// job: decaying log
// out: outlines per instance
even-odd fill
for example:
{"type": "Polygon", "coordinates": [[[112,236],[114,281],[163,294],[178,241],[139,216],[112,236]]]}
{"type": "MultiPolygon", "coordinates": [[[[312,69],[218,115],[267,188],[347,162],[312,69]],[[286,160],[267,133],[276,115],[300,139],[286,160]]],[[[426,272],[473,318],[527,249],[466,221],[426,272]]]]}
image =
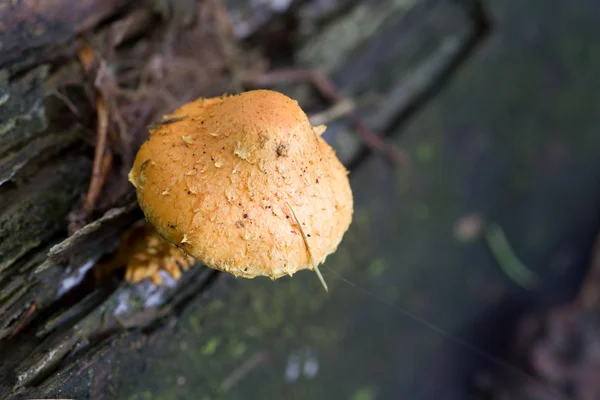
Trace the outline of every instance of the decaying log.
{"type": "MultiPolygon", "coordinates": [[[[118,272],[103,277],[100,284],[92,266],[112,252],[127,229],[142,217],[129,187],[124,188],[127,152],[118,146],[139,144],[146,132],[146,125],[182,102],[231,90],[236,69],[250,69],[261,63],[231,43],[230,33],[216,22],[224,16],[217,0],[201,0],[195,25],[185,18],[178,21],[185,12],[163,13],[170,1],[136,2],[124,0],[48,1],[9,1],[0,6],[0,152],[0,359],[0,398],[23,398],[57,393],[68,385],[73,393],[103,393],[104,386],[89,386],[90,378],[81,378],[95,361],[109,353],[117,357],[136,346],[136,341],[168,319],[175,319],[186,303],[195,298],[219,275],[199,265],[186,272],[183,279],[157,288],[149,282],[131,286],[123,282],[118,272]],[[125,113],[126,117],[112,119],[112,150],[118,161],[105,188],[103,200],[85,226],[69,237],[67,230],[68,215],[81,204],[89,184],[96,133],[96,98],[100,92],[111,108],[125,113]],[[80,36],[95,50],[94,67],[86,71],[76,56],[83,45],[80,36]],[[178,29],[177,23],[185,23],[185,29],[178,29]]],[[[451,1],[435,0],[433,10],[424,2],[415,2],[410,11],[396,7],[397,2],[381,0],[367,5],[371,36],[346,37],[338,32],[360,21],[364,14],[349,12],[326,26],[317,40],[309,36],[296,55],[305,67],[326,67],[347,96],[357,98],[377,92],[375,103],[361,108],[379,112],[371,123],[383,132],[413,104],[413,100],[427,91],[481,30],[462,8],[451,1]],[[365,43],[375,40],[387,42],[412,19],[417,22],[389,53],[363,54],[365,43]],[[342,46],[319,47],[318,40],[340,37],[349,40],[342,46]],[[415,49],[415,40],[427,31],[431,44],[425,49],[415,49]],[[391,79],[400,70],[413,77],[403,82],[391,79]],[[438,25],[437,20],[451,14],[448,24],[438,25]],[[383,78],[371,87],[373,75],[383,78]]],[[[361,146],[342,124],[333,124],[327,134],[335,144],[342,159],[348,165],[360,152],[361,146]]],[[[295,97],[309,101],[299,91],[295,97]]],[[[264,26],[263,21],[247,26],[264,26]]]]}

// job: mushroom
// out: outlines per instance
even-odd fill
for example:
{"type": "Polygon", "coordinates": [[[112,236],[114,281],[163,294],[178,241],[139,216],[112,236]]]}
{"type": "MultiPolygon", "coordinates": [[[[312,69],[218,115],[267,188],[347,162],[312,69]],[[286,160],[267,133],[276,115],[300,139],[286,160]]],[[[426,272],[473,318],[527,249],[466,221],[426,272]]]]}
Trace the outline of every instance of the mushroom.
{"type": "Polygon", "coordinates": [[[275,279],[305,269],[318,271],[318,265],[336,250],[352,220],[353,200],[347,171],[337,158],[333,150],[321,136],[325,126],[313,127],[297,102],[279,92],[268,90],[252,90],[241,94],[199,99],[183,105],[165,118],[165,122],[152,129],[149,139],[140,147],[128,178],[136,189],[138,202],[147,219],[164,239],[211,268],[246,278],[265,276],[275,279]]]}
{"type": "Polygon", "coordinates": [[[127,249],[126,264],[126,280],[133,282],[138,282],[149,277],[157,285],[162,284],[162,279],[159,273],[160,270],[164,270],[176,280],[180,278],[181,274],[181,269],[186,270],[193,264],[193,258],[185,254],[178,248],[170,243],[163,240],[156,231],[146,224],[138,224],[134,228],[125,238],[125,242],[123,247],[127,249]]]}
{"type": "Polygon", "coordinates": [[[148,278],[156,285],[162,284],[163,280],[160,271],[166,271],[175,281],[181,277],[181,270],[187,270],[194,263],[194,259],[185,253],[175,245],[164,240],[150,224],[137,222],[124,236],[116,253],[110,257],[99,262],[99,267],[94,269],[95,278],[100,281],[106,278],[115,270],[125,266],[126,270],[125,279],[131,283],[137,283],[148,278]]]}

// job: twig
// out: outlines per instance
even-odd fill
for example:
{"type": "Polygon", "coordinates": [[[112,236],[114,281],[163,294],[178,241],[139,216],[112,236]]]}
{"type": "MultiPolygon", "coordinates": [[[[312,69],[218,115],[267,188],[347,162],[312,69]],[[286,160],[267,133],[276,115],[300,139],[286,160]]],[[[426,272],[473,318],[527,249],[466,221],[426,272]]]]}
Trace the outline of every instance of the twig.
{"type": "Polygon", "coordinates": [[[58,90],[57,89],[53,89],[49,92],[59,99],[63,101],[63,102],[75,116],[80,116],[79,111],[77,108],[69,98],[58,90]]]}
{"type": "MultiPolygon", "coordinates": [[[[109,113],[109,123],[112,119],[117,128],[116,130],[119,142],[118,151],[125,165],[129,165],[131,161],[131,152],[129,140],[127,137],[127,124],[120,111],[121,107],[117,101],[117,97],[128,91],[119,87],[117,79],[109,72],[107,62],[103,59],[101,59],[96,77],[94,83],[95,88],[103,97],[105,104],[105,108],[109,113]]],[[[133,95],[135,98],[135,91],[133,95]]]]}
{"type": "Polygon", "coordinates": [[[97,126],[97,134],[92,174],[84,206],[84,211],[89,215],[93,210],[105,180],[102,173],[103,172],[104,156],[106,149],[106,142],[108,131],[108,126],[109,118],[104,99],[103,93],[98,93],[96,103],[98,123],[97,126]]]}
{"type": "Polygon", "coordinates": [[[518,258],[510,246],[503,230],[498,225],[491,225],[485,229],[485,237],[490,249],[502,271],[512,280],[521,286],[526,289],[531,289],[537,282],[537,275],[523,264],[518,258]]]}
{"type": "Polygon", "coordinates": [[[34,312],[36,311],[37,307],[36,303],[32,303],[31,305],[18,325],[7,339],[10,340],[22,330],[26,324],[30,319],[34,312]]]}
{"type": "Polygon", "coordinates": [[[151,130],[156,128],[159,126],[166,125],[184,120],[189,116],[185,115],[184,116],[167,118],[163,119],[163,120],[151,123],[147,128],[151,130]]]}
{"type": "Polygon", "coordinates": [[[326,125],[332,121],[339,119],[348,115],[353,112],[356,108],[355,103],[349,99],[345,99],[335,104],[326,110],[309,116],[309,120],[313,126],[326,125]]]}
{"type": "Polygon", "coordinates": [[[104,155],[102,162],[102,166],[101,171],[100,180],[99,184],[100,188],[104,187],[107,178],[112,166],[113,156],[112,152],[107,148],[104,155]]]}
{"type": "Polygon", "coordinates": [[[84,43],[84,44],[78,53],[78,57],[83,66],[86,73],[90,73],[94,63],[95,57],[94,51],[92,47],[88,43],[84,43]]]}
{"type": "Polygon", "coordinates": [[[234,370],[221,384],[221,389],[224,393],[228,391],[233,387],[245,376],[251,371],[259,365],[264,362],[268,359],[267,353],[265,351],[261,351],[256,353],[247,360],[239,367],[234,370]]]}
{"type": "Polygon", "coordinates": [[[598,235],[592,251],[592,260],[587,274],[583,281],[582,286],[577,297],[576,303],[580,304],[583,309],[592,309],[600,307],[600,235],[598,235]]]}

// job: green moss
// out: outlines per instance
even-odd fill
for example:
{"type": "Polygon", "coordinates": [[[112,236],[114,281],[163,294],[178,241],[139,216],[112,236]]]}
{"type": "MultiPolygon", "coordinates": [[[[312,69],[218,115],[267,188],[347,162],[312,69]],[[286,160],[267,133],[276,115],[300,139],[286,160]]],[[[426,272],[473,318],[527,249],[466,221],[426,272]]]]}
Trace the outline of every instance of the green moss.
{"type": "Polygon", "coordinates": [[[200,318],[196,315],[191,314],[193,315],[190,315],[187,321],[192,331],[196,334],[200,334],[202,331],[202,326],[200,318]]]}
{"type": "Polygon", "coordinates": [[[384,259],[380,257],[378,257],[370,263],[368,268],[370,276],[375,279],[376,279],[382,276],[385,272],[387,268],[388,264],[387,260],[384,259]]]}
{"type": "Polygon", "coordinates": [[[434,156],[434,149],[431,143],[422,143],[417,147],[416,152],[416,157],[418,161],[422,162],[426,162],[431,160],[434,156]]]}
{"type": "Polygon", "coordinates": [[[154,397],[151,391],[146,391],[141,394],[141,398],[144,400],[152,400],[154,397]]]}
{"type": "Polygon", "coordinates": [[[233,340],[231,344],[230,342],[229,348],[229,352],[233,358],[238,358],[242,356],[247,352],[248,346],[244,343],[233,340]]]}
{"type": "Polygon", "coordinates": [[[202,354],[206,356],[211,355],[213,355],[216,351],[221,341],[221,339],[216,337],[212,337],[202,348],[202,354]]]}
{"type": "Polygon", "coordinates": [[[366,387],[360,389],[356,391],[352,397],[352,400],[374,400],[375,398],[375,393],[376,393],[374,389],[370,387],[366,387]]]}

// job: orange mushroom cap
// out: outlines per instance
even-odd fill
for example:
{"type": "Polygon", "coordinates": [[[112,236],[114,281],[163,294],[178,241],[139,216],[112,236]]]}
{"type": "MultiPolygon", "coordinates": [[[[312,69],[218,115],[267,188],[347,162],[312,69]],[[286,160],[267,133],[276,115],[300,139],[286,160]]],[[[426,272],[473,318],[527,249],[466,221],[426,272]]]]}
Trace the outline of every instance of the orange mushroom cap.
{"type": "Polygon", "coordinates": [[[160,125],[151,131],[151,137],[141,146],[128,178],[136,188],[138,201],[147,219],[167,241],[174,243],[190,255],[212,268],[248,278],[267,276],[273,279],[319,265],[330,254],[335,251],[352,220],[353,200],[346,170],[337,158],[332,148],[320,137],[324,127],[313,128],[306,115],[295,101],[280,93],[268,90],[254,90],[235,95],[196,100],[181,107],[165,118],[172,122],[160,125]]]}

